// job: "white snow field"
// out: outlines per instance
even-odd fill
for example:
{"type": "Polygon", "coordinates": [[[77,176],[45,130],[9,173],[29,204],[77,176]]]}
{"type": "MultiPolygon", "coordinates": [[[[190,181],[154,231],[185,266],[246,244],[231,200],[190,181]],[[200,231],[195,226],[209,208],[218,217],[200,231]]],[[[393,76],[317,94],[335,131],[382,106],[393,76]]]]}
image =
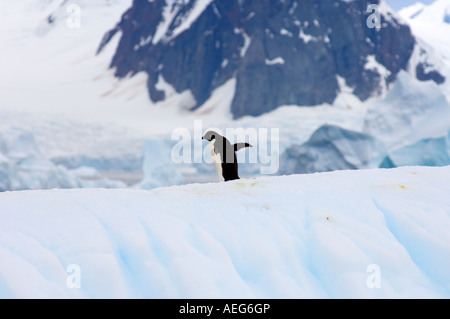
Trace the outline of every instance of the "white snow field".
{"type": "Polygon", "coordinates": [[[150,191],[126,189],[83,189],[24,191],[0,193],[0,298],[314,298],[450,298],[450,166],[437,168],[421,167],[406,167],[387,170],[379,169],[247,179],[224,183],[196,184],[154,189],[150,191]]]}
{"type": "Polygon", "coordinates": [[[383,100],[376,102],[369,106],[365,119],[365,123],[364,132],[378,138],[385,143],[386,147],[391,150],[396,148],[414,143],[422,139],[438,137],[444,136],[450,128],[450,105],[445,96],[436,84],[430,81],[424,82],[420,82],[405,72],[401,71],[391,89],[383,100]]]}
{"type": "MultiPolygon", "coordinates": [[[[426,66],[434,65],[445,78],[450,78],[450,37],[448,36],[450,32],[450,0],[434,0],[431,4],[425,5],[417,3],[399,11],[399,14],[409,25],[420,46],[426,49],[429,53],[429,57],[421,56],[419,46],[417,46],[413,55],[412,60],[425,62],[426,66]]],[[[448,80],[439,87],[446,95],[448,100],[450,100],[450,83],[448,80]]]]}
{"type": "Polygon", "coordinates": [[[443,60],[450,63],[450,38],[448,34],[450,31],[450,0],[435,0],[432,4],[426,5],[419,3],[414,4],[399,11],[399,15],[408,22],[412,29],[413,33],[421,38],[430,44],[436,49],[443,60]]]}

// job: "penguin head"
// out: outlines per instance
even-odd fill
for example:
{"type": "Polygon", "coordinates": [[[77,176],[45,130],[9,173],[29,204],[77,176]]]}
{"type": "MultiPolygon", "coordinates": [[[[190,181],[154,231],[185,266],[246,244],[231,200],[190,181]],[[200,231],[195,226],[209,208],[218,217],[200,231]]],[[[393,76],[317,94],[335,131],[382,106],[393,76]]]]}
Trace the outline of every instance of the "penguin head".
{"type": "Polygon", "coordinates": [[[217,136],[221,136],[219,134],[213,131],[209,131],[201,138],[207,140],[207,141],[211,141],[215,139],[216,139],[217,136]]]}

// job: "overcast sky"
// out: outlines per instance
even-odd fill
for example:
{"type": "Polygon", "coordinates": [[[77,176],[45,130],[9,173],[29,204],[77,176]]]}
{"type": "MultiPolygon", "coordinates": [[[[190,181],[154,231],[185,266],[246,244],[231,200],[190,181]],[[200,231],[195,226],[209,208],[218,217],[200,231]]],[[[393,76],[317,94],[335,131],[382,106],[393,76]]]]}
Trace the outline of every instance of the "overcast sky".
{"type": "Polygon", "coordinates": [[[397,11],[405,7],[413,4],[417,2],[421,2],[425,4],[428,4],[433,2],[435,0],[387,0],[387,1],[393,9],[397,11]]]}

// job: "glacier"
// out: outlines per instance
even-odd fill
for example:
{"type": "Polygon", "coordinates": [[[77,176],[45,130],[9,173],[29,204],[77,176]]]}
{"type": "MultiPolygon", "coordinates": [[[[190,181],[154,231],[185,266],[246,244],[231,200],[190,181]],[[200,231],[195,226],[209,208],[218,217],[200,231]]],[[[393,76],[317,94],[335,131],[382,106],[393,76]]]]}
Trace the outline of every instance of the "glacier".
{"type": "Polygon", "coordinates": [[[413,166],[445,166],[450,165],[450,129],[445,136],[434,138],[424,138],[415,143],[392,150],[384,161],[389,164],[384,167],[413,166]]]}
{"type": "Polygon", "coordinates": [[[196,184],[143,190],[133,189],[83,189],[0,192],[0,298],[450,298],[450,166],[436,168],[424,167],[406,167],[391,169],[377,169],[244,179],[225,183],[196,184]]]}
{"type": "Polygon", "coordinates": [[[379,139],[384,142],[389,149],[396,148],[414,143],[424,138],[443,136],[450,127],[450,104],[441,90],[436,84],[430,81],[424,82],[420,82],[402,70],[397,76],[397,80],[392,87],[383,100],[375,102],[368,107],[363,132],[379,139]]]}
{"type": "Polygon", "coordinates": [[[300,174],[331,171],[335,170],[350,169],[373,168],[378,167],[387,153],[385,146],[380,140],[368,135],[339,127],[334,125],[324,125],[315,131],[307,142],[301,145],[293,145],[287,148],[280,159],[281,165],[280,174],[291,174],[295,173],[300,174]]]}
{"type": "Polygon", "coordinates": [[[94,187],[102,187],[106,188],[125,187],[125,184],[119,181],[112,181],[105,178],[98,177],[94,180],[85,180],[78,175],[76,170],[72,171],[61,165],[57,165],[44,156],[37,145],[34,136],[31,132],[20,130],[15,130],[15,132],[9,132],[8,136],[0,135],[0,192],[4,191],[34,189],[69,188],[94,187]]]}
{"type": "Polygon", "coordinates": [[[144,157],[143,168],[143,180],[138,185],[139,188],[146,189],[150,189],[165,186],[181,185],[184,181],[183,177],[174,163],[171,158],[171,143],[162,139],[151,139],[146,142],[143,148],[144,157]]]}

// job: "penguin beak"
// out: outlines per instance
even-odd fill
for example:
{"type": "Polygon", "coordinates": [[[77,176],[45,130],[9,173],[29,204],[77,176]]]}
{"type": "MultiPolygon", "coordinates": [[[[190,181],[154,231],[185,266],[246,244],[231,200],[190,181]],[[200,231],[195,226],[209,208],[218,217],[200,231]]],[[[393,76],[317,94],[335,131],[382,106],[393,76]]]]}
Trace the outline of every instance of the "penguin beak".
{"type": "Polygon", "coordinates": [[[204,139],[204,136],[201,138],[204,139]]]}

